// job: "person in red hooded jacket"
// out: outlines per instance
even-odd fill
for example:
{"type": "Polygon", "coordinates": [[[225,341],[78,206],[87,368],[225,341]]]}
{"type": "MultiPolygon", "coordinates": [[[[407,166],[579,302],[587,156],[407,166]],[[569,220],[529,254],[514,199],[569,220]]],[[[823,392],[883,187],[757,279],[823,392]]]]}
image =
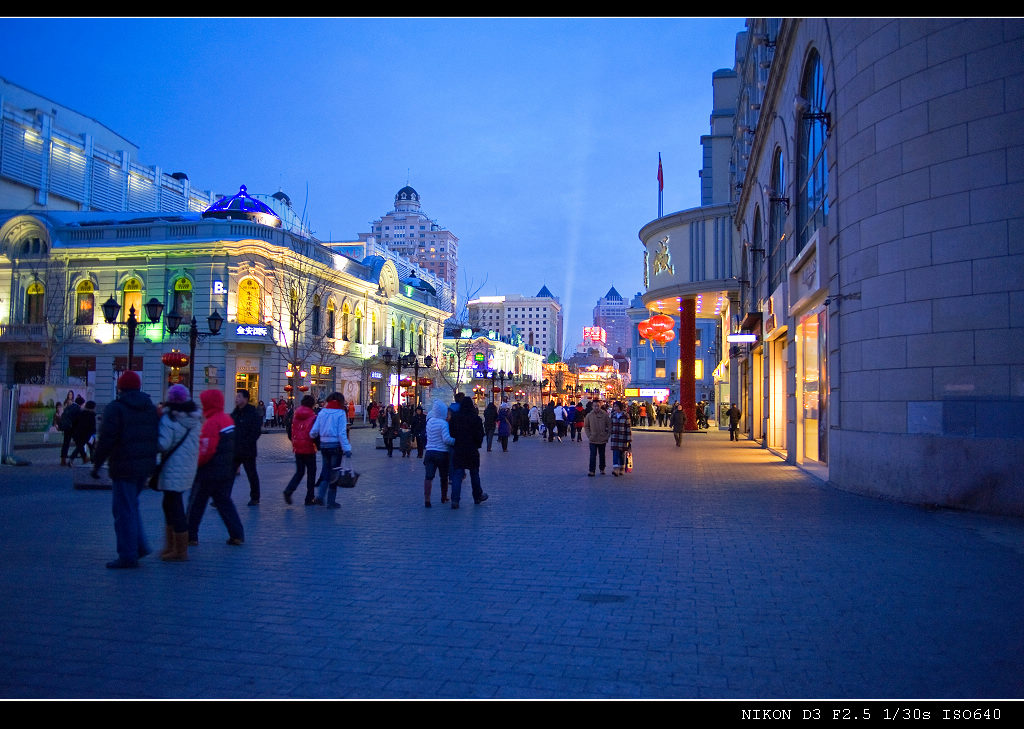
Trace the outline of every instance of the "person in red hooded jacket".
{"type": "Polygon", "coordinates": [[[200,433],[198,468],[188,518],[189,546],[198,546],[198,529],[207,505],[211,498],[229,533],[228,545],[240,545],[244,543],[244,531],[236,508],[231,498],[231,491],[235,477],[234,456],[234,421],[224,410],[224,396],[222,391],[212,389],[201,392],[200,397],[204,420],[200,433]]]}
{"type": "Polygon", "coordinates": [[[292,496],[305,473],[307,479],[305,505],[309,506],[314,503],[316,480],[316,446],[310,435],[316,416],[313,407],[315,401],[312,396],[307,395],[302,398],[300,405],[295,411],[287,433],[292,445],[297,470],[284,491],[284,498],[287,504],[292,504],[292,496]]]}

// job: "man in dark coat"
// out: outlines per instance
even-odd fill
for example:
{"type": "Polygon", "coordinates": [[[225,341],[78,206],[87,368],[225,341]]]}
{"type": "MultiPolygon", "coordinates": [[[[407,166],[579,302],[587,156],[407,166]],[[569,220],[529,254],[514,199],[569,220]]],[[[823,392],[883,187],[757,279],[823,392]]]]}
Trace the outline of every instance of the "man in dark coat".
{"type": "Polygon", "coordinates": [[[139,495],[156,466],[159,443],[159,416],[156,408],[148,395],[140,391],[141,383],[139,375],[132,371],[126,371],[117,381],[118,397],[104,409],[91,475],[99,479],[98,468],[109,459],[109,471],[112,482],[112,506],[117,544],[118,559],[107,563],[107,568],[138,568],[138,560],[151,552],[143,531],[139,510],[139,495]]]}
{"type": "Polygon", "coordinates": [[[262,431],[262,423],[255,407],[249,403],[250,396],[248,390],[240,389],[236,391],[235,406],[231,416],[235,424],[234,447],[234,465],[236,475],[240,465],[244,468],[250,487],[250,497],[249,506],[258,506],[260,501],[260,483],[256,467],[257,441],[262,431]]]}
{"type": "Polygon", "coordinates": [[[479,473],[480,459],[479,449],[484,441],[484,428],[483,423],[471,398],[464,397],[452,406],[449,427],[450,433],[455,441],[452,451],[452,466],[450,479],[451,489],[451,509],[458,509],[461,495],[461,485],[467,471],[469,472],[474,502],[478,505],[489,498],[482,490],[479,473]]]}
{"type": "Polygon", "coordinates": [[[492,448],[492,444],[496,429],[498,410],[493,401],[493,400],[485,407],[483,419],[488,453],[492,448]]]}
{"type": "Polygon", "coordinates": [[[740,410],[734,402],[727,412],[729,419],[729,426],[730,440],[739,440],[738,426],[742,416],[740,410]]]}
{"type": "Polygon", "coordinates": [[[69,450],[73,437],[75,423],[82,409],[82,405],[86,401],[80,394],[74,401],[66,405],[60,417],[60,428],[62,432],[63,438],[61,449],[61,466],[70,466],[71,464],[68,459],[69,450]]]}

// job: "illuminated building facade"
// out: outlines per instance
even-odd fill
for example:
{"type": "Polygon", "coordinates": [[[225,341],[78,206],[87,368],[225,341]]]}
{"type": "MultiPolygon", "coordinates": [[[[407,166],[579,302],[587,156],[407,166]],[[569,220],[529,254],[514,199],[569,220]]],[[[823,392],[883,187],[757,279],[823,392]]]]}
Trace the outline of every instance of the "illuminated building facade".
{"type": "Polygon", "coordinates": [[[459,240],[453,233],[425,215],[421,210],[420,194],[413,187],[405,186],[396,193],[393,210],[370,223],[372,231],[358,235],[361,241],[381,244],[398,255],[420,266],[431,274],[446,282],[452,296],[451,305],[454,311],[458,264],[458,250],[459,240]]]}
{"type": "Polygon", "coordinates": [[[472,397],[481,408],[493,397],[497,403],[504,397],[510,402],[537,403],[539,398],[538,384],[542,379],[543,354],[540,349],[526,344],[521,335],[505,336],[492,329],[482,329],[450,324],[445,328],[439,377],[433,386],[442,388],[440,396],[449,398],[457,391],[472,397]],[[502,388],[502,392],[494,393],[494,387],[502,388]],[[498,376],[503,372],[504,378],[498,376]]]}
{"type": "Polygon", "coordinates": [[[545,285],[534,298],[515,295],[482,296],[467,303],[469,325],[484,329],[493,329],[503,336],[511,336],[517,331],[521,333],[526,344],[540,349],[548,359],[553,354],[560,358],[563,345],[563,320],[560,300],[553,295],[545,285]]]}
{"type": "Polygon", "coordinates": [[[1024,197],[1021,193],[1019,40],[1024,24],[1020,19],[808,19],[752,18],[736,40],[736,69],[739,77],[732,158],[740,301],[730,332],[755,334],[756,342],[732,350],[748,435],[793,463],[843,489],[904,501],[1005,513],[1024,514],[1024,319],[1020,314],[1024,300],[1024,197]]]}
{"type": "Polygon", "coordinates": [[[606,336],[604,344],[613,355],[619,352],[628,353],[631,342],[629,317],[626,312],[627,303],[613,286],[604,296],[598,299],[593,311],[593,325],[604,329],[606,336]]]}

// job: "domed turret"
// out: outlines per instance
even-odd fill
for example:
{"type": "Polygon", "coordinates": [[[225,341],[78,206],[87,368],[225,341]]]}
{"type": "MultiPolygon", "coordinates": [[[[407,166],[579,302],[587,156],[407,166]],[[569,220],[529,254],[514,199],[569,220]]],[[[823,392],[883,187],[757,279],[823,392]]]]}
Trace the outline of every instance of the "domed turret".
{"type": "Polygon", "coordinates": [[[420,207],[420,196],[411,186],[405,186],[396,193],[395,200],[395,211],[419,211],[420,207]]]}
{"type": "Polygon", "coordinates": [[[246,185],[241,185],[238,193],[231,197],[225,197],[215,203],[202,213],[202,218],[226,219],[231,220],[245,220],[273,227],[282,227],[282,222],[278,215],[267,205],[248,195],[246,185]]]}

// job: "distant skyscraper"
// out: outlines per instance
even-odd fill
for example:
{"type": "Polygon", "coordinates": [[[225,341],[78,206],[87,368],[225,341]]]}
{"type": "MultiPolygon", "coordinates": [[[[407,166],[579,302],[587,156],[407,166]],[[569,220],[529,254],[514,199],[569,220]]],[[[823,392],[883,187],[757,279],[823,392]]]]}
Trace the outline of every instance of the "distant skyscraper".
{"type": "Polygon", "coordinates": [[[627,354],[631,345],[630,326],[630,321],[626,312],[627,303],[613,286],[603,297],[598,300],[593,312],[593,324],[606,330],[606,346],[610,354],[614,356],[620,349],[627,354]]]}
{"type": "Polygon", "coordinates": [[[511,335],[513,326],[520,332],[526,345],[538,347],[546,360],[554,350],[561,357],[563,336],[563,322],[560,301],[544,285],[535,297],[525,297],[518,295],[482,296],[468,302],[467,307],[470,326],[493,330],[504,336],[511,335]]]}
{"type": "Polygon", "coordinates": [[[454,307],[457,278],[459,238],[420,211],[420,195],[413,187],[405,186],[395,194],[394,210],[371,222],[371,231],[359,234],[359,241],[374,240],[401,256],[417,264],[448,283],[452,292],[454,307]]]}

